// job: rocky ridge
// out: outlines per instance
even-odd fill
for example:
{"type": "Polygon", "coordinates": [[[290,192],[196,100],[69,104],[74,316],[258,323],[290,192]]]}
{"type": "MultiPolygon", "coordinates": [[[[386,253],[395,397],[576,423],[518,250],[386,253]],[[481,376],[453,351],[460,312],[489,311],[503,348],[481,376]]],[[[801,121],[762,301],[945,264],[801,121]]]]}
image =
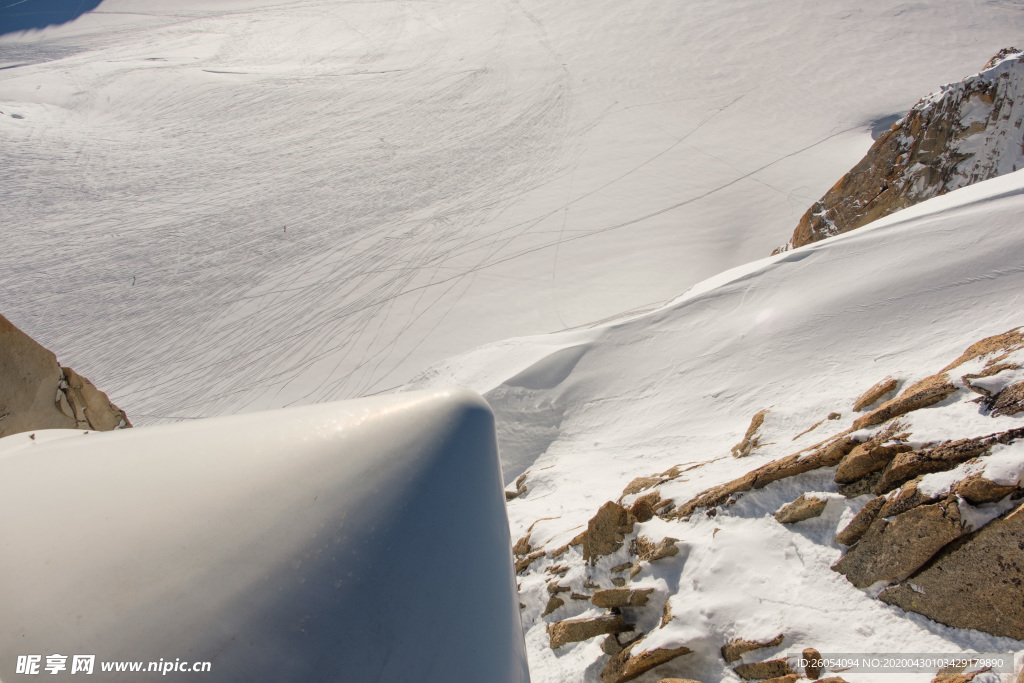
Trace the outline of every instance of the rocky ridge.
{"type": "Polygon", "coordinates": [[[70,368],[61,366],[54,354],[40,345],[0,314],[0,437],[42,429],[77,429],[103,431],[131,427],[128,417],[88,380],[70,368]]]}
{"type": "MultiPolygon", "coordinates": [[[[794,454],[767,463],[687,499],[676,500],[669,492],[674,482],[699,463],[633,479],[618,500],[605,502],[583,530],[566,545],[550,549],[531,539],[533,527],[515,546],[526,628],[538,620],[546,623],[552,649],[564,650],[600,637],[604,661],[599,670],[602,683],[657,680],[674,675],[693,681],[691,657],[721,657],[721,663],[743,680],[789,681],[805,678],[835,681],[834,672],[803,669],[781,649],[781,644],[807,646],[806,639],[783,634],[773,639],[734,637],[712,655],[705,644],[664,637],[665,626],[699,618],[672,606],[673,584],[660,578],[680,571],[686,562],[688,529],[695,516],[714,519],[742,499],[781,481],[821,481],[821,472],[832,480],[830,489],[806,489],[774,512],[780,527],[798,529],[832,506],[846,510],[833,534],[839,554],[831,568],[880,600],[951,626],[1024,641],[1024,604],[1017,600],[1024,576],[1024,327],[980,340],[935,374],[919,379],[886,377],[857,397],[851,396],[847,427],[794,454]],[[976,413],[996,427],[991,432],[936,439],[928,430],[930,411],[952,414],[976,413]],[[543,584],[548,601],[543,611],[530,606],[536,593],[522,586],[543,584]]],[[[843,418],[835,412],[817,425],[843,418]]],[[[754,431],[765,432],[761,419],[754,431]]]]}
{"type": "Polygon", "coordinates": [[[806,211],[788,243],[775,251],[785,251],[853,230],[904,208],[964,186],[1024,168],[1024,52],[1010,47],[1001,51],[987,63],[981,72],[946,86],[924,98],[877,139],[863,159],[806,211]]]}

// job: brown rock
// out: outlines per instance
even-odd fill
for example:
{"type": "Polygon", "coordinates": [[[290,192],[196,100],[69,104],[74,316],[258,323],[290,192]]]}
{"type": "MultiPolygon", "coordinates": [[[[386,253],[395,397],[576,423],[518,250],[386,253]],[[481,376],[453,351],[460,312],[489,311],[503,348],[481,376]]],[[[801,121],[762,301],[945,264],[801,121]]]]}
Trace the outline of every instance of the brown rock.
{"type": "Polygon", "coordinates": [[[542,617],[550,614],[566,603],[563,600],[555,595],[551,595],[545,608],[541,615],[542,617]]]}
{"type": "Polygon", "coordinates": [[[625,535],[633,531],[634,520],[627,510],[617,503],[609,501],[602,506],[594,517],[590,520],[582,541],[584,560],[594,564],[599,557],[613,553],[622,547],[625,535]]]}
{"type": "Polygon", "coordinates": [[[545,551],[540,550],[526,556],[516,561],[515,565],[516,573],[520,573],[524,571],[536,560],[543,556],[545,551]]]}
{"type": "Polygon", "coordinates": [[[900,395],[884,403],[879,407],[854,421],[853,427],[854,431],[880,424],[894,418],[939,402],[957,391],[957,387],[949,382],[949,378],[944,372],[929,377],[909,387],[900,395]]]}
{"type": "Polygon", "coordinates": [[[623,496],[635,494],[663,483],[664,479],[660,477],[637,477],[628,484],[623,491],[623,496]]]}
{"type": "Polygon", "coordinates": [[[991,366],[1006,358],[1010,353],[1024,347],[1024,327],[1018,327],[1001,334],[985,338],[972,345],[959,357],[944,369],[943,372],[951,370],[967,362],[986,355],[1001,354],[988,361],[987,365],[991,366]]]}
{"type": "Polygon", "coordinates": [[[991,406],[991,416],[995,417],[1002,415],[1014,415],[1024,411],[1024,382],[1020,382],[1007,387],[994,396],[991,406]]]}
{"type": "Polygon", "coordinates": [[[1024,589],[1024,504],[1003,518],[993,521],[943,550],[923,569],[899,585],[886,590],[878,597],[886,603],[896,605],[907,611],[914,611],[941,623],[958,628],[977,629],[997,636],[1024,639],[1024,600],[1020,599],[1024,589]]]}
{"type": "Polygon", "coordinates": [[[749,454],[753,450],[758,447],[759,438],[757,433],[763,423],[765,418],[769,411],[766,409],[758,412],[754,415],[742,441],[734,446],[731,450],[733,457],[743,457],[749,454]]]}
{"type": "Polygon", "coordinates": [[[802,451],[768,463],[731,482],[708,489],[678,508],[672,513],[671,518],[680,518],[688,516],[696,509],[716,506],[726,503],[731,496],[736,493],[762,488],[773,482],[820,468],[834,466],[860,442],[855,439],[842,435],[825,442],[816,450],[804,457],[802,451]]]}
{"type": "Polygon", "coordinates": [[[827,501],[813,497],[809,498],[804,493],[794,501],[784,506],[777,511],[774,516],[779,523],[786,524],[791,524],[820,516],[827,505],[827,501]]]}
{"type": "Polygon", "coordinates": [[[0,315],[0,437],[40,429],[60,428],[71,429],[77,428],[104,431],[131,425],[123,411],[112,405],[107,396],[88,381],[69,368],[62,368],[57,362],[55,355],[38,344],[4,317],[0,315]]]}
{"type": "Polygon", "coordinates": [[[640,561],[646,561],[651,562],[678,554],[679,550],[675,544],[679,539],[667,537],[657,544],[647,537],[639,536],[632,545],[630,550],[633,554],[637,555],[640,561]]]}
{"type": "Polygon", "coordinates": [[[596,606],[606,608],[637,607],[646,605],[648,601],[648,597],[653,591],[653,589],[637,589],[633,590],[624,588],[597,590],[591,598],[591,602],[596,606]]]}
{"type": "Polygon", "coordinates": [[[721,647],[721,654],[727,663],[739,660],[744,653],[759,649],[778,646],[783,642],[784,638],[783,634],[780,634],[773,639],[766,641],[756,641],[739,638],[733,639],[721,647]]]}
{"type": "Polygon", "coordinates": [[[629,509],[630,515],[631,513],[637,522],[644,522],[648,521],[654,517],[656,509],[661,501],[660,494],[656,491],[654,491],[638,498],[629,509]]]}
{"type": "Polygon", "coordinates": [[[999,175],[1010,156],[1020,153],[1019,129],[1022,117],[1014,113],[1014,102],[1024,96],[1016,90],[1019,79],[1000,78],[1000,74],[1020,68],[1024,63],[1019,54],[1010,54],[1018,60],[987,68],[981,73],[943,87],[941,91],[921,100],[889,130],[881,134],[864,157],[804,214],[785,248],[797,247],[853,230],[899,210],[967,185],[999,175]],[[972,125],[964,126],[962,120],[973,117],[972,125]]]}
{"type": "Polygon", "coordinates": [[[805,670],[805,676],[812,680],[818,679],[822,672],[822,666],[821,655],[819,651],[813,648],[807,648],[802,651],[802,658],[806,661],[805,670]]]}
{"type": "Polygon", "coordinates": [[[852,498],[868,494],[873,494],[876,487],[881,480],[883,472],[879,471],[868,475],[856,481],[849,484],[841,484],[837,485],[837,492],[842,495],[848,498],[852,498]]]}
{"type": "Polygon", "coordinates": [[[889,494],[885,499],[885,503],[879,512],[880,517],[894,517],[923,504],[933,502],[934,498],[924,495],[917,486],[923,477],[923,474],[903,484],[899,490],[889,494]]]}
{"type": "Polygon", "coordinates": [[[757,680],[762,681],[768,679],[784,677],[795,674],[789,666],[785,658],[778,659],[748,664],[742,664],[735,667],[734,670],[740,677],[746,680],[757,680]]]}
{"type": "Polygon", "coordinates": [[[548,628],[550,647],[554,649],[571,642],[580,642],[600,635],[621,633],[632,630],[631,626],[626,625],[621,615],[610,615],[592,618],[570,619],[550,624],[548,628]]]}
{"type": "Polygon", "coordinates": [[[934,448],[897,454],[885,469],[881,480],[874,490],[878,493],[884,493],[917,476],[928,473],[948,470],[972,458],[985,454],[995,443],[1008,443],[1024,436],[1024,428],[1017,428],[983,437],[969,438],[943,444],[934,448]]]}
{"type": "Polygon", "coordinates": [[[876,497],[866,503],[850,522],[835,538],[836,542],[845,545],[850,546],[858,542],[874,521],[886,501],[885,497],[876,497]]]}
{"type": "Polygon", "coordinates": [[[515,556],[524,556],[530,553],[532,547],[529,541],[530,539],[530,533],[528,533],[522,537],[514,544],[512,549],[515,556]]]}
{"type": "Polygon", "coordinates": [[[874,472],[883,470],[897,454],[913,450],[910,446],[903,444],[886,445],[869,441],[854,448],[843,460],[838,467],[834,479],[837,484],[848,484],[858,480],[874,472]]]}
{"type": "Polygon", "coordinates": [[[922,566],[943,547],[965,533],[956,499],[929,505],[918,506],[890,521],[880,517],[875,520],[860,540],[833,566],[833,570],[843,574],[858,588],[864,588],[880,580],[901,579],[922,566]]]}
{"type": "Polygon", "coordinates": [[[965,478],[955,484],[952,488],[952,492],[974,505],[996,502],[1016,491],[1016,487],[998,484],[983,477],[980,472],[965,478]]]}
{"type": "Polygon", "coordinates": [[[610,569],[611,573],[616,573],[625,571],[629,569],[633,566],[632,562],[627,561],[627,562],[615,566],[610,569]]]}
{"type": "Polygon", "coordinates": [[[637,643],[633,643],[610,659],[600,677],[603,683],[623,683],[634,679],[660,665],[691,652],[687,647],[659,649],[642,652],[635,656],[630,655],[637,643]]]}
{"type": "Polygon", "coordinates": [[[854,412],[859,412],[873,404],[886,395],[892,392],[897,388],[898,384],[897,380],[891,377],[887,377],[882,380],[870,388],[855,401],[853,408],[854,412]]]}
{"type": "Polygon", "coordinates": [[[801,678],[796,674],[791,674],[783,676],[770,678],[771,679],[766,679],[761,683],[794,683],[801,678]]]}

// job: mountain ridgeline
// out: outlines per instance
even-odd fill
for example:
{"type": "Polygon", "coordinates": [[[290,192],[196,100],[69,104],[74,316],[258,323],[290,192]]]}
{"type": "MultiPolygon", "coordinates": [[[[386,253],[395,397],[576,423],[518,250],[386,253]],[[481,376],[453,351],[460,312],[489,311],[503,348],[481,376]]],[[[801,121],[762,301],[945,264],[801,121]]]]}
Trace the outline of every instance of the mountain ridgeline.
{"type": "Polygon", "coordinates": [[[947,85],[924,98],[877,139],[863,159],[806,211],[787,244],[777,249],[775,253],[799,247],[861,227],[875,220],[928,199],[971,184],[1024,168],[1024,52],[1015,48],[1002,50],[987,63],[982,71],[959,82],[947,85]]]}

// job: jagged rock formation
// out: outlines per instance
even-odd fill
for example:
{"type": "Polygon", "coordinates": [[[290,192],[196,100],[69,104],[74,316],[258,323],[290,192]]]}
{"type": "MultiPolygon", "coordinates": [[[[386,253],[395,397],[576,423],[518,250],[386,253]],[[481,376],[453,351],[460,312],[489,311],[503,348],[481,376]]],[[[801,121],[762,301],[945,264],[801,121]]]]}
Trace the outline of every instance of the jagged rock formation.
{"type": "Polygon", "coordinates": [[[998,52],[980,73],[946,86],[921,100],[874,143],[865,157],[804,214],[788,243],[776,252],[798,247],[852,230],[904,208],[964,186],[1024,168],[1024,129],[1024,52],[1011,47],[998,52]]]}
{"type": "Polygon", "coordinates": [[[0,314],[0,437],[40,429],[62,428],[104,431],[131,426],[126,414],[110,402],[107,396],[86,379],[67,367],[59,366],[55,355],[40,345],[0,314]]]}

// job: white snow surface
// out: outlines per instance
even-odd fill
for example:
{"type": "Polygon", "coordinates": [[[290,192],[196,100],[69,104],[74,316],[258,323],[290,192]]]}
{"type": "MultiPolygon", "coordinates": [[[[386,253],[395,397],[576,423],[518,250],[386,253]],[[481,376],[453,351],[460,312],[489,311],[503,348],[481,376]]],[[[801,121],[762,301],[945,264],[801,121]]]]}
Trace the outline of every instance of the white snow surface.
{"type": "Polygon", "coordinates": [[[104,390],[140,424],[316,402],[376,392],[401,384],[428,363],[497,339],[557,330],[660,304],[711,275],[759,257],[788,237],[804,209],[867,151],[872,127],[906,111],[921,95],[976,71],[995,51],[1018,40],[1024,16],[1012,2],[724,2],[491,0],[430,3],[227,0],[157,3],[152,0],[106,0],[94,11],[67,25],[0,38],[0,161],[6,173],[0,203],[0,311],[104,390]]]}
{"type": "MultiPolygon", "coordinates": [[[[606,500],[616,500],[633,477],[654,475],[676,465],[694,468],[658,490],[679,503],[780,456],[799,451],[843,429],[858,416],[850,407],[861,393],[889,374],[904,387],[942,369],[974,342],[1024,324],[1024,171],[951,192],[845,235],[752,263],[721,275],[657,311],[584,331],[505,341],[434,366],[410,388],[461,382],[485,394],[499,418],[530,420],[533,413],[557,408],[558,419],[542,448],[498,434],[507,481],[526,470],[526,492],[508,503],[513,539],[532,529],[531,544],[551,551],[572,539],[606,500]],[[565,348],[579,348],[586,347],[566,373],[553,373],[558,384],[511,393],[512,387],[484,370],[488,354],[512,376],[523,376],[523,367],[507,367],[510,356],[539,368],[565,348]],[[761,446],[745,459],[732,458],[729,448],[741,440],[754,412],[771,409],[759,431],[761,446]],[[842,413],[839,421],[823,419],[832,412],[842,413]],[[824,424],[795,439],[821,419],[824,424]]],[[[804,492],[835,492],[832,468],[787,479],[746,495],[711,518],[698,511],[689,522],[649,521],[637,530],[655,541],[667,536],[679,539],[680,555],[649,565],[630,585],[655,588],[652,613],[669,599],[674,619],[646,637],[643,648],[685,646],[695,651],[636,680],[649,683],[670,675],[706,681],[739,681],[717,653],[730,638],[760,639],[786,633],[784,645],[750,654],[753,661],[813,647],[822,652],[1024,652],[1024,642],[941,625],[872,599],[879,589],[861,592],[829,568],[843,551],[832,539],[867,499],[833,499],[821,517],[784,528],[771,515],[804,492]]],[[[533,565],[520,584],[534,681],[596,681],[603,664],[598,639],[550,650],[544,623],[585,614],[586,603],[571,601],[543,619],[549,563],[576,566],[559,583],[576,588],[585,579],[577,547],[566,556],[533,565]]],[[[966,390],[933,407],[904,416],[911,445],[989,434],[1022,425],[1022,415],[991,418],[966,390]]],[[[1017,473],[1019,448],[1014,444],[982,460],[1007,480],[1017,473]]],[[[609,568],[627,560],[626,548],[599,562],[590,579],[611,588],[609,568]]],[[[966,509],[971,526],[980,526],[1007,507],[966,509]]],[[[886,681],[930,681],[934,674],[886,675],[886,681]]],[[[982,368],[984,356],[953,371],[954,378],[982,368]]],[[[876,680],[876,674],[849,674],[850,682],[876,680]]],[[[1021,362],[1024,354],[1018,351],[1007,360],[1021,362]]]]}

